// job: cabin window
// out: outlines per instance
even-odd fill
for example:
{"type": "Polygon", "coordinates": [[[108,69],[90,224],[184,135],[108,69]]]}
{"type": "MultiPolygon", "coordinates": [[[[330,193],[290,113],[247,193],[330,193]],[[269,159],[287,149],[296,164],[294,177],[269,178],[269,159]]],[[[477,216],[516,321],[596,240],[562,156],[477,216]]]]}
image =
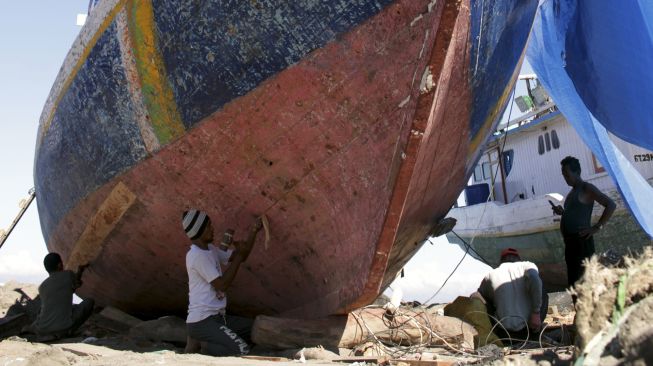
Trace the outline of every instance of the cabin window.
{"type": "Polygon", "coordinates": [[[551,150],[551,142],[549,133],[548,132],[543,136],[545,137],[546,149],[547,152],[551,150]]]}
{"type": "Polygon", "coordinates": [[[539,155],[543,155],[545,151],[544,143],[544,139],[542,135],[541,134],[538,138],[538,151],[539,155]]]}
{"type": "Polygon", "coordinates": [[[479,182],[483,180],[482,173],[482,169],[480,165],[477,165],[474,170],[474,180],[475,182],[479,182]]]}
{"type": "Polygon", "coordinates": [[[556,130],[552,130],[551,133],[551,135],[552,145],[554,149],[559,149],[560,145],[560,143],[556,130]]]}
{"type": "Polygon", "coordinates": [[[491,167],[490,163],[486,162],[482,163],[483,177],[485,179],[491,179],[491,167]]]}
{"type": "Polygon", "coordinates": [[[502,152],[503,164],[506,177],[508,176],[512,168],[514,156],[514,151],[515,150],[512,149],[502,152]]]}

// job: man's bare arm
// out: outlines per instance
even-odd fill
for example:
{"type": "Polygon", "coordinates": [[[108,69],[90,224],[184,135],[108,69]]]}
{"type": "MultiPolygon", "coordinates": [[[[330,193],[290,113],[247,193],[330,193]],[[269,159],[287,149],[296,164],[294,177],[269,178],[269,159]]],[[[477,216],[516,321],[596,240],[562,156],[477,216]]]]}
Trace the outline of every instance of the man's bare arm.
{"type": "Polygon", "coordinates": [[[75,281],[73,285],[73,289],[75,289],[79,288],[83,284],[82,279],[82,275],[85,270],[89,265],[88,263],[83,265],[79,266],[77,272],[75,272],[75,281]]]}
{"type": "Polygon", "coordinates": [[[489,302],[494,303],[493,289],[491,283],[491,282],[487,276],[481,281],[481,283],[478,289],[477,288],[477,293],[481,295],[483,299],[484,302],[489,302]]]}
{"type": "Polygon", "coordinates": [[[215,279],[211,281],[211,285],[218,291],[225,292],[234,280],[238,270],[244,259],[242,253],[236,253],[233,257],[233,259],[229,266],[222,276],[215,279]]]}
{"type": "Polygon", "coordinates": [[[541,326],[540,309],[542,305],[542,294],[543,292],[542,287],[543,285],[537,270],[532,268],[526,270],[525,274],[526,284],[527,282],[528,296],[530,297],[532,306],[530,315],[528,321],[529,328],[533,330],[539,330],[541,326]]]}
{"type": "Polygon", "coordinates": [[[587,184],[587,192],[593,200],[604,206],[604,210],[602,215],[597,224],[601,226],[606,224],[616,209],[616,205],[613,200],[606,195],[593,185],[591,184],[587,184]]]}
{"type": "Polygon", "coordinates": [[[248,238],[244,241],[234,241],[234,245],[235,251],[233,255],[239,253],[243,254],[244,260],[246,260],[250,253],[256,240],[258,232],[262,229],[262,223],[261,219],[257,219],[254,225],[250,229],[248,238]]]}
{"type": "Polygon", "coordinates": [[[606,224],[616,209],[616,205],[612,199],[611,199],[592,184],[586,183],[585,186],[584,193],[588,195],[590,199],[597,202],[603,206],[604,206],[603,212],[597,224],[589,228],[579,231],[579,236],[588,238],[599,231],[602,226],[606,224]]]}
{"type": "Polygon", "coordinates": [[[243,243],[238,242],[236,252],[233,254],[231,262],[229,266],[223,275],[223,276],[217,278],[211,282],[212,285],[216,290],[224,292],[232,283],[240,266],[247,258],[250,254],[257,235],[262,226],[261,220],[259,218],[250,231],[250,234],[247,240],[243,243]]]}

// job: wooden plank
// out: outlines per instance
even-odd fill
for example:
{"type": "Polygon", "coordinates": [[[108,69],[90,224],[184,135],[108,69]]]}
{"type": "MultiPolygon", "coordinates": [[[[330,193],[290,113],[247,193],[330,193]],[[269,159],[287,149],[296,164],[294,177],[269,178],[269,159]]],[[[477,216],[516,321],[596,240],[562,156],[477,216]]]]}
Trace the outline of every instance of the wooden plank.
{"type": "Polygon", "coordinates": [[[266,356],[262,356],[244,355],[246,356],[241,356],[240,358],[252,360],[263,361],[283,362],[290,361],[288,358],[280,357],[266,356]]]}
{"type": "Polygon", "coordinates": [[[334,362],[350,363],[361,362],[367,363],[369,362],[377,364],[383,364],[390,360],[388,356],[351,356],[347,357],[342,357],[331,360],[334,362]]]}
{"type": "Polygon", "coordinates": [[[98,209],[95,214],[88,222],[84,230],[74,246],[71,254],[68,258],[66,264],[67,269],[75,270],[81,265],[90,263],[98,256],[102,249],[102,245],[107,237],[120,221],[128,209],[133,205],[136,200],[136,195],[130,191],[128,187],[120,181],[113,189],[98,209]]]}
{"type": "Polygon", "coordinates": [[[442,360],[419,360],[397,359],[391,360],[391,364],[395,365],[403,363],[412,366],[450,366],[462,364],[458,361],[442,360]]]}

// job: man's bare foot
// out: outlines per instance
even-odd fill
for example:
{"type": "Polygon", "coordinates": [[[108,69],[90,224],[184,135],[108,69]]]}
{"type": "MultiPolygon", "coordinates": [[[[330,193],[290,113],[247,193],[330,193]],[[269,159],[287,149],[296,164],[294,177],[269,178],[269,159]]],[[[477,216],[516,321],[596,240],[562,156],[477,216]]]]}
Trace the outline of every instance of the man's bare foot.
{"type": "Polygon", "coordinates": [[[201,349],[201,344],[199,340],[194,339],[189,336],[187,336],[187,341],[186,346],[183,352],[187,354],[192,353],[199,353],[201,349]]]}

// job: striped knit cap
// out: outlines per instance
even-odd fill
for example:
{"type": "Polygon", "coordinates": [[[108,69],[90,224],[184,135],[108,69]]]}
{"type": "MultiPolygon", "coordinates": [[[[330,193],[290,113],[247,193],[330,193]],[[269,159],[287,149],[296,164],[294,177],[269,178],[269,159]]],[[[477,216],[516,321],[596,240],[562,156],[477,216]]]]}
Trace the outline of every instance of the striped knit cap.
{"type": "Polygon", "coordinates": [[[192,240],[199,238],[202,234],[209,220],[208,216],[205,212],[197,210],[192,209],[183,213],[182,222],[183,228],[187,236],[192,240]]]}

